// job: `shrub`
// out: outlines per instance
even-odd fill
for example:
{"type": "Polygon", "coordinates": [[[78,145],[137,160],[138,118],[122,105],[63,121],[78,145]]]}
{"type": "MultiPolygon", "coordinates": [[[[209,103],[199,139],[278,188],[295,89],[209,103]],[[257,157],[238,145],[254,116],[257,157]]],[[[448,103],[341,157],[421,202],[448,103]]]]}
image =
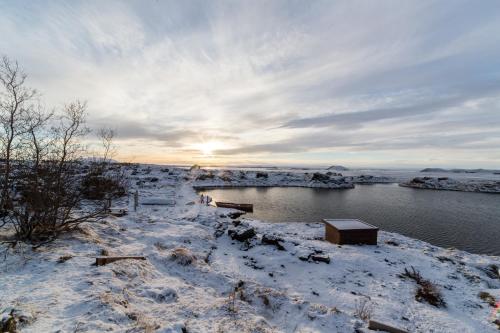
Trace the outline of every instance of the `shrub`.
{"type": "Polygon", "coordinates": [[[437,286],[430,281],[425,279],[421,276],[420,272],[413,267],[411,267],[411,271],[406,268],[404,272],[401,277],[406,277],[412,279],[417,283],[418,287],[415,295],[415,299],[420,302],[425,301],[430,304],[436,307],[446,307],[446,304],[441,294],[437,288],[437,286]]]}
{"type": "Polygon", "coordinates": [[[93,171],[84,176],[81,183],[81,193],[85,199],[94,200],[101,200],[107,198],[118,197],[126,194],[126,188],[125,179],[123,175],[119,173],[107,174],[101,171],[93,171]]]}
{"type": "MultiPolygon", "coordinates": [[[[54,112],[45,112],[39,101],[36,91],[25,86],[26,76],[17,64],[4,57],[0,62],[0,125],[2,165],[0,172],[0,226],[13,230],[17,241],[36,243],[36,246],[55,239],[62,233],[74,230],[82,223],[99,219],[106,210],[103,195],[99,195],[93,202],[83,202],[87,199],[82,191],[82,182],[92,188],[103,186],[103,190],[97,193],[103,193],[116,184],[107,180],[111,173],[106,168],[109,164],[109,156],[112,151],[112,140],[115,132],[105,129],[98,132],[104,148],[103,157],[97,165],[107,172],[94,174],[95,170],[90,166],[83,165],[81,161],[88,151],[83,143],[83,137],[90,132],[85,125],[85,118],[87,106],[85,102],[76,101],[64,106],[62,112],[56,116],[54,112]],[[94,175],[105,178],[93,179],[94,175]]],[[[88,195],[95,195],[95,191],[88,191],[88,195]]],[[[120,193],[113,188],[113,193],[120,193]]]]}
{"type": "Polygon", "coordinates": [[[478,295],[479,298],[484,301],[488,303],[490,306],[495,307],[496,303],[496,301],[495,299],[490,293],[486,292],[480,292],[478,295]]]}
{"type": "Polygon", "coordinates": [[[196,256],[191,253],[191,251],[185,248],[181,247],[180,247],[173,250],[170,256],[171,260],[172,260],[181,265],[184,266],[190,265],[196,262],[196,256]]]}
{"type": "Polygon", "coordinates": [[[354,315],[365,322],[370,320],[372,316],[373,312],[373,307],[372,305],[367,298],[363,298],[362,300],[357,300],[355,304],[355,306],[354,315]]]}
{"type": "Polygon", "coordinates": [[[200,170],[202,168],[197,164],[195,164],[191,166],[189,170],[190,171],[200,170]]]}
{"type": "Polygon", "coordinates": [[[256,174],[256,178],[262,178],[266,179],[268,178],[268,174],[264,172],[257,172],[256,174]]]}
{"type": "Polygon", "coordinates": [[[313,181],[315,181],[326,182],[330,180],[330,177],[327,175],[317,172],[315,173],[314,173],[311,179],[313,181]]]}

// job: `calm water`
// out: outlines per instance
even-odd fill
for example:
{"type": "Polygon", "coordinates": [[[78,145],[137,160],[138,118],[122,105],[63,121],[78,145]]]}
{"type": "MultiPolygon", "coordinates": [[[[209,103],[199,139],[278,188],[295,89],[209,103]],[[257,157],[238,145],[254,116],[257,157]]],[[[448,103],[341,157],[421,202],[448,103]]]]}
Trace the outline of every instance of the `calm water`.
{"type": "Polygon", "coordinates": [[[442,247],[453,247],[475,253],[500,255],[500,194],[493,194],[424,190],[400,187],[396,184],[378,184],[374,185],[357,185],[355,189],[339,190],[300,188],[261,188],[217,189],[204,191],[216,200],[254,204],[254,213],[247,216],[263,220],[277,222],[286,222],[290,221],[307,222],[321,221],[322,218],[359,218],[377,226],[381,229],[400,233],[407,236],[423,240],[442,247]]]}

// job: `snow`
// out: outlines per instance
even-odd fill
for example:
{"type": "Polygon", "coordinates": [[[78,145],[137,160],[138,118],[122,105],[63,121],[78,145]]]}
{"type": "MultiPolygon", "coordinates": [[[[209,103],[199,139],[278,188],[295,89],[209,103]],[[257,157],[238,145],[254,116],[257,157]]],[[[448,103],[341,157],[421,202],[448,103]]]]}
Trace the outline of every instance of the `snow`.
{"type": "Polygon", "coordinates": [[[194,181],[193,185],[197,188],[237,187],[273,187],[277,186],[284,187],[303,187],[326,188],[333,188],[337,189],[344,188],[354,188],[354,183],[350,177],[345,177],[340,174],[334,173],[314,173],[294,172],[272,171],[242,171],[220,170],[206,170],[202,169],[194,172],[194,181]]]}
{"type": "Polygon", "coordinates": [[[4,319],[12,308],[25,317],[22,332],[296,332],[368,332],[367,324],[355,316],[356,305],[366,299],[373,310],[372,319],[413,332],[494,332],[498,330],[491,320],[492,307],[477,295],[486,291],[498,300],[500,293],[498,270],[500,258],[441,248],[397,234],[380,231],[378,246],[335,245],[324,241],[324,225],[320,223],[269,223],[244,218],[232,219],[228,215],[232,210],[198,204],[195,189],[197,173],[175,168],[165,172],[158,166],[142,166],[131,177],[132,188],[130,197],[113,203],[116,207],[126,207],[129,214],[121,217],[109,216],[100,223],[85,225],[81,231],[34,250],[25,244],[7,250],[6,245],[0,245],[0,253],[6,252],[5,260],[0,260],[0,315],[4,319]],[[405,268],[415,267],[424,277],[435,283],[447,304],[447,308],[438,308],[415,300],[416,282],[401,276],[405,268]],[[148,260],[122,260],[103,266],[94,266],[95,256],[110,255],[144,255],[148,260]],[[161,198],[175,201],[174,205],[139,206],[136,212],[133,208],[133,194],[137,188],[141,200],[161,198]],[[255,236],[243,242],[230,238],[229,230],[240,231],[253,228],[255,236]],[[274,241],[262,242],[263,236],[274,241]],[[280,249],[273,242],[278,242],[284,248],[280,249]]]}
{"type": "Polygon", "coordinates": [[[324,219],[324,222],[329,224],[339,230],[343,230],[364,229],[377,229],[377,227],[371,225],[365,222],[355,219],[324,219]]]}
{"type": "Polygon", "coordinates": [[[423,189],[445,190],[458,191],[492,193],[500,193],[500,180],[468,179],[459,180],[447,177],[416,177],[399,185],[404,186],[423,189]]]}

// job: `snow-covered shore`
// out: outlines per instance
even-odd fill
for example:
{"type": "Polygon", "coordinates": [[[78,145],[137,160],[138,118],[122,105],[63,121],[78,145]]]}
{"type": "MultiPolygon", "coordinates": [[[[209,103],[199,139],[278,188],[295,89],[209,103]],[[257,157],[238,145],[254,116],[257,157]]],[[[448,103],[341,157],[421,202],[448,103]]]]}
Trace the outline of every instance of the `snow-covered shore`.
{"type": "Polygon", "coordinates": [[[390,183],[397,181],[394,178],[385,176],[363,175],[344,176],[340,173],[333,172],[329,171],[325,172],[294,172],[272,171],[254,171],[242,170],[238,171],[221,169],[206,170],[202,169],[193,171],[194,182],[193,185],[196,188],[218,188],[241,187],[303,187],[318,188],[345,189],[354,188],[356,184],[390,183]]]}
{"type": "Polygon", "coordinates": [[[416,177],[408,181],[400,183],[401,186],[423,189],[446,190],[457,191],[491,193],[500,193],[500,181],[490,180],[478,180],[474,179],[464,180],[459,180],[447,177],[416,177]]]}
{"type": "Polygon", "coordinates": [[[411,332],[496,332],[498,327],[491,322],[492,304],[500,298],[500,258],[441,248],[396,234],[380,231],[378,246],[339,246],[323,241],[323,226],[318,223],[269,223],[233,217],[230,210],[199,205],[193,185],[200,186],[199,172],[153,166],[140,166],[131,177],[131,192],[138,190],[141,203],[158,198],[168,199],[169,205],[141,205],[134,213],[132,202],[125,199],[114,203],[114,207],[127,207],[130,214],[120,217],[110,216],[98,224],[86,225],[81,231],[35,250],[23,245],[7,251],[5,260],[0,260],[0,310],[4,317],[13,309],[25,319],[20,331],[28,332],[210,332],[368,332],[367,323],[359,318],[361,303],[371,309],[371,318],[411,332]],[[417,283],[402,274],[412,267],[419,271],[423,278],[432,281],[446,303],[446,307],[436,307],[416,299],[417,283]],[[98,267],[92,265],[96,256],[103,255],[144,255],[146,260],[125,260],[98,267]]]}

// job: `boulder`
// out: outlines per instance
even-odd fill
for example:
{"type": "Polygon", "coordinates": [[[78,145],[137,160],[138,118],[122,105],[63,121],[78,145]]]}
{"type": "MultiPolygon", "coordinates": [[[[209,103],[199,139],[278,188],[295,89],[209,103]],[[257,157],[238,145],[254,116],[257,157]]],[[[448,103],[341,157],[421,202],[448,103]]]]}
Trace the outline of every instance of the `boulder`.
{"type": "Polygon", "coordinates": [[[262,237],[261,242],[263,245],[269,245],[276,246],[277,249],[281,251],[285,251],[285,247],[280,243],[284,241],[284,240],[274,235],[268,235],[264,234],[262,237]]]}
{"type": "Polygon", "coordinates": [[[330,260],[329,256],[320,254],[312,254],[310,257],[311,260],[317,262],[323,262],[327,264],[331,263],[330,262],[330,260]]]}
{"type": "Polygon", "coordinates": [[[255,237],[256,233],[254,228],[250,227],[249,228],[241,229],[232,229],[228,230],[228,234],[231,238],[231,239],[243,242],[252,238],[255,237]]]}

